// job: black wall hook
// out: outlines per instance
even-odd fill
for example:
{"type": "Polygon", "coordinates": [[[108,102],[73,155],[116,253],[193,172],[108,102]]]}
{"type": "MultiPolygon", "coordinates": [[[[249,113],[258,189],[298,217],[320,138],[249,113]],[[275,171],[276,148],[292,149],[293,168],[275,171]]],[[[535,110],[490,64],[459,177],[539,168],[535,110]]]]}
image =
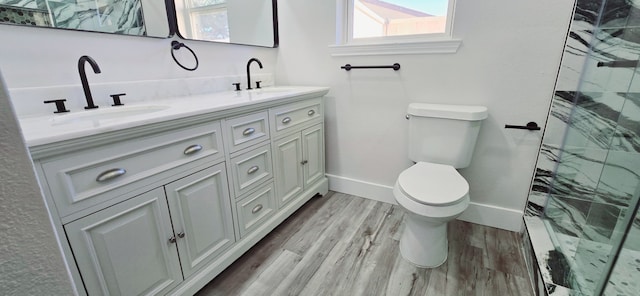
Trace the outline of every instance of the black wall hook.
{"type": "Polygon", "coordinates": [[[182,68],[189,71],[193,71],[197,69],[199,65],[199,62],[197,56],[193,50],[183,43],[174,40],[171,44],[171,49],[172,47],[171,53],[173,60],[182,68]],[[196,64],[193,68],[188,68],[181,64],[176,58],[173,51],[178,50],[183,47],[190,51],[193,56],[194,56],[196,64]]]}

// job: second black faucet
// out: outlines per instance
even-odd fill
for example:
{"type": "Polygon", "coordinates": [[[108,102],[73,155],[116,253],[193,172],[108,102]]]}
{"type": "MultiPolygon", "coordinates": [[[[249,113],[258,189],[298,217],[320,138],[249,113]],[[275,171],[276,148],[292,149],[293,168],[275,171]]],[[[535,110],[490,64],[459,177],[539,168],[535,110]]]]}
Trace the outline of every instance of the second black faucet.
{"type": "MultiPolygon", "coordinates": [[[[261,61],[256,58],[251,58],[248,62],[246,67],[247,75],[247,90],[251,90],[252,89],[251,85],[250,70],[250,66],[252,62],[257,62],[260,68],[262,69],[263,67],[261,61]]],[[[261,88],[259,86],[259,84],[257,88],[261,88]]]]}

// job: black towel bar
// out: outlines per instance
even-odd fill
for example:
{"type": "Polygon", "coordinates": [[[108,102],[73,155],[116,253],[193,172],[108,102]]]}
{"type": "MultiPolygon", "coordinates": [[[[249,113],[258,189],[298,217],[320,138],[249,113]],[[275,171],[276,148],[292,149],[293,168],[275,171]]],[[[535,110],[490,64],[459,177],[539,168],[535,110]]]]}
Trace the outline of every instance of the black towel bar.
{"type": "Polygon", "coordinates": [[[352,69],[384,69],[389,68],[395,70],[393,71],[398,71],[400,68],[401,67],[399,63],[394,63],[393,65],[385,66],[353,66],[349,64],[345,64],[344,66],[341,66],[341,69],[346,69],[344,70],[349,71],[352,69]]]}

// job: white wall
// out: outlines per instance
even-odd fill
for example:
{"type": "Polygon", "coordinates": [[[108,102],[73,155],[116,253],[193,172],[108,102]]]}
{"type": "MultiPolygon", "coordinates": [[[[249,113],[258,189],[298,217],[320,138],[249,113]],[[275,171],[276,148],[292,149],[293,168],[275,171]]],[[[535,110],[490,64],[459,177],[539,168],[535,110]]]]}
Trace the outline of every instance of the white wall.
{"type": "Polygon", "coordinates": [[[519,130],[504,130],[504,124],[524,124],[533,120],[544,127],[573,6],[573,0],[512,1],[506,0],[491,0],[485,1],[457,0],[453,35],[464,42],[456,54],[349,57],[331,57],[327,46],[335,43],[336,1],[280,1],[279,8],[281,45],[277,67],[276,80],[278,84],[328,85],[332,88],[327,98],[326,142],[327,168],[332,189],[392,202],[391,187],[399,173],[410,165],[406,150],[406,106],[411,102],[419,102],[486,105],[489,109],[490,115],[483,125],[471,166],[461,171],[470,184],[471,206],[461,219],[513,230],[520,230],[520,216],[524,208],[542,133],[519,130]],[[402,65],[402,70],[353,70],[348,72],[338,68],[343,64],[362,65],[392,64],[397,62],[402,65]]]}
{"type": "Polygon", "coordinates": [[[4,295],[68,295],[72,293],[70,281],[66,273],[61,253],[58,247],[39,187],[25,145],[18,129],[18,123],[12,111],[12,107],[5,89],[1,73],[0,76],[0,140],[0,208],[0,216],[2,220],[0,224],[0,231],[2,238],[0,245],[0,293],[4,295]]]}

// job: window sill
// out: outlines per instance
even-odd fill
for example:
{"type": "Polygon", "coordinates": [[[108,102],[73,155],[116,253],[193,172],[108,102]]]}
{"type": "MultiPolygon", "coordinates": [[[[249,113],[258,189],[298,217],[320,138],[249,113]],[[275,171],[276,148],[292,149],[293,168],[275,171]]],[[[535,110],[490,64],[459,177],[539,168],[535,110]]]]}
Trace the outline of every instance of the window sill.
{"type": "Polygon", "coordinates": [[[462,40],[456,39],[448,39],[444,40],[435,40],[416,42],[390,43],[366,44],[356,44],[330,45],[329,48],[332,56],[336,57],[341,56],[360,56],[383,55],[397,55],[420,54],[431,54],[456,53],[462,42],[462,40]]]}

